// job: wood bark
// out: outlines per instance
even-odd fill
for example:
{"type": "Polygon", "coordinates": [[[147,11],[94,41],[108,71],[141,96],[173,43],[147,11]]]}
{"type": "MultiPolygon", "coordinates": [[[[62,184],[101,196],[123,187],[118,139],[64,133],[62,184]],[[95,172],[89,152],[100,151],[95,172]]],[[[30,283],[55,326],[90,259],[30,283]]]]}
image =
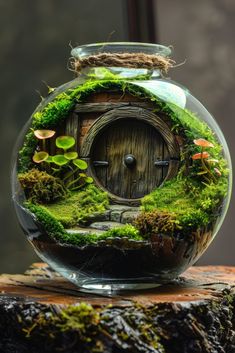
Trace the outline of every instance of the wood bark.
{"type": "Polygon", "coordinates": [[[92,294],[83,292],[51,270],[47,264],[34,264],[24,275],[0,275],[0,353],[25,353],[30,351],[34,353],[49,352],[64,352],[68,353],[83,352],[114,352],[196,353],[235,353],[235,267],[193,267],[186,271],[183,276],[173,282],[155,289],[136,292],[128,292],[111,295],[92,294]],[[92,306],[93,314],[82,317],[82,325],[75,313],[66,318],[66,310],[71,310],[75,305],[78,309],[84,303],[92,306]],[[98,315],[94,323],[94,312],[98,315]],[[69,326],[64,327],[66,321],[69,326]]]}

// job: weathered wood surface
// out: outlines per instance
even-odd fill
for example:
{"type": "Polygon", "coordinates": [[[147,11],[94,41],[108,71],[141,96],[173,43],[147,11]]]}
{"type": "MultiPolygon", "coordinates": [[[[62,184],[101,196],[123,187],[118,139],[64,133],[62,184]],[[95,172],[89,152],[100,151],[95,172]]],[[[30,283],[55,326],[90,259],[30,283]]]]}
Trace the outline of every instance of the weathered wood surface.
{"type": "Polygon", "coordinates": [[[149,193],[163,182],[163,170],[165,176],[169,167],[163,166],[156,167],[154,162],[158,160],[169,160],[168,153],[163,154],[166,149],[166,145],[162,137],[157,130],[148,125],[143,122],[130,119],[122,121],[117,121],[100,134],[94,146],[93,159],[100,161],[105,160],[111,165],[105,166],[99,166],[95,167],[96,175],[98,179],[108,191],[123,198],[130,199],[138,199],[149,193]],[[132,154],[136,162],[132,165],[125,165],[124,159],[127,154],[132,154]]]}
{"type": "Polygon", "coordinates": [[[68,353],[83,352],[137,352],[174,353],[235,353],[235,268],[229,267],[192,267],[184,275],[174,282],[148,291],[128,292],[111,296],[83,293],[76,287],[52,271],[44,264],[34,264],[31,269],[22,275],[0,275],[0,353],[25,353],[30,351],[34,353],[49,352],[64,352],[68,353]],[[75,305],[80,309],[82,301],[93,306],[94,310],[82,316],[72,312],[70,307],[75,305]]]}
{"type": "Polygon", "coordinates": [[[157,115],[145,109],[138,107],[123,106],[117,109],[111,110],[100,116],[92,125],[84,138],[81,148],[81,157],[91,157],[91,161],[105,161],[109,163],[106,167],[94,167],[92,175],[96,184],[109,193],[109,197],[115,202],[131,204],[134,200],[138,200],[145,195],[161,184],[164,179],[170,179],[178,173],[179,146],[174,135],[171,132],[167,124],[157,115]],[[133,154],[136,159],[136,164],[131,168],[126,166],[123,160],[126,154],[133,154]],[[167,167],[157,167],[153,164],[158,160],[162,160],[166,159],[169,164],[167,167]]]}
{"type": "Polygon", "coordinates": [[[76,113],[86,113],[97,112],[101,113],[106,112],[110,110],[126,106],[136,106],[147,109],[148,110],[154,110],[154,105],[148,102],[140,102],[137,101],[133,102],[99,102],[93,103],[95,102],[89,103],[80,103],[76,104],[74,111],[76,113]]]}

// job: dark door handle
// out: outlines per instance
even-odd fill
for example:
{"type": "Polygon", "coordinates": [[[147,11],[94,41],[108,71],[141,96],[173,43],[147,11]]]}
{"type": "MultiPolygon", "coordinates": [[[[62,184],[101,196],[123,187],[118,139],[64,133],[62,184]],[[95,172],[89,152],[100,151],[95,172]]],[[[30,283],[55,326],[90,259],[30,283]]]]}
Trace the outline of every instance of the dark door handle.
{"type": "Polygon", "coordinates": [[[107,161],[93,161],[93,165],[96,167],[108,166],[109,164],[109,162],[107,161]]]}
{"type": "Polygon", "coordinates": [[[154,162],[154,165],[157,167],[168,166],[169,165],[169,161],[167,160],[158,160],[154,162]]]}

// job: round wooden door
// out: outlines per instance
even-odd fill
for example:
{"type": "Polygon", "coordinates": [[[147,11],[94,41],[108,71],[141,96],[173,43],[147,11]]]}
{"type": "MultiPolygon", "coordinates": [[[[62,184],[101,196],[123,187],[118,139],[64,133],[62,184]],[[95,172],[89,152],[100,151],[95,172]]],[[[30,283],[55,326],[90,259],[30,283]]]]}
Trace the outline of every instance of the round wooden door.
{"type": "Polygon", "coordinates": [[[139,120],[132,119],[118,120],[102,131],[98,136],[93,146],[92,161],[96,176],[105,189],[111,193],[125,199],[135,199],[140,198],[147,194],[162,183],[168,172],[169,160],[169,152],[166,144],[161,134],[152,126],[139,120]]]}
{"type": "Polygon", "coordinates": [[[130,106],[113,109],[102,115],[93,123],[86,136],[81,147],[81,157],[88,160],[89,168],[89,172],[93,177],[96,184],[108,192],[111,199],[116,202],[121,203],[133,204],[138,203],[140,198],[151,192],[155,188],[159,186],[166,179],[171,178],[177,174],[179,154],[179,148],[175,138],[168,126],[163,120],[154,113],[139,107],[130,106]]]}

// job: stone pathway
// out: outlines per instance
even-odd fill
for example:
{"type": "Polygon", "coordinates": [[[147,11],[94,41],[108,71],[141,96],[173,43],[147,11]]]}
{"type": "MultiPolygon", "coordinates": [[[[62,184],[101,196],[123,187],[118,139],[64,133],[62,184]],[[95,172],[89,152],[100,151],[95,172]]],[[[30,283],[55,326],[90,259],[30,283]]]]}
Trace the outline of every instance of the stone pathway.
{"type": "Polygon", "coordinates": [[[80,233],[86,235],[93,233],[100,234],[104,232],[113,228],[121,227],[128,223],[132,224],[135,219],[138,215],[140,211],[139,207],[135,207],[123,205],[110,205],[108,209],[102,214],[98,213],[91,216],[88,221],[90,226],[86,227],[78,227],[71,229],[67,229],[66,231],[71,234],[76,233],[80,233]]]}

